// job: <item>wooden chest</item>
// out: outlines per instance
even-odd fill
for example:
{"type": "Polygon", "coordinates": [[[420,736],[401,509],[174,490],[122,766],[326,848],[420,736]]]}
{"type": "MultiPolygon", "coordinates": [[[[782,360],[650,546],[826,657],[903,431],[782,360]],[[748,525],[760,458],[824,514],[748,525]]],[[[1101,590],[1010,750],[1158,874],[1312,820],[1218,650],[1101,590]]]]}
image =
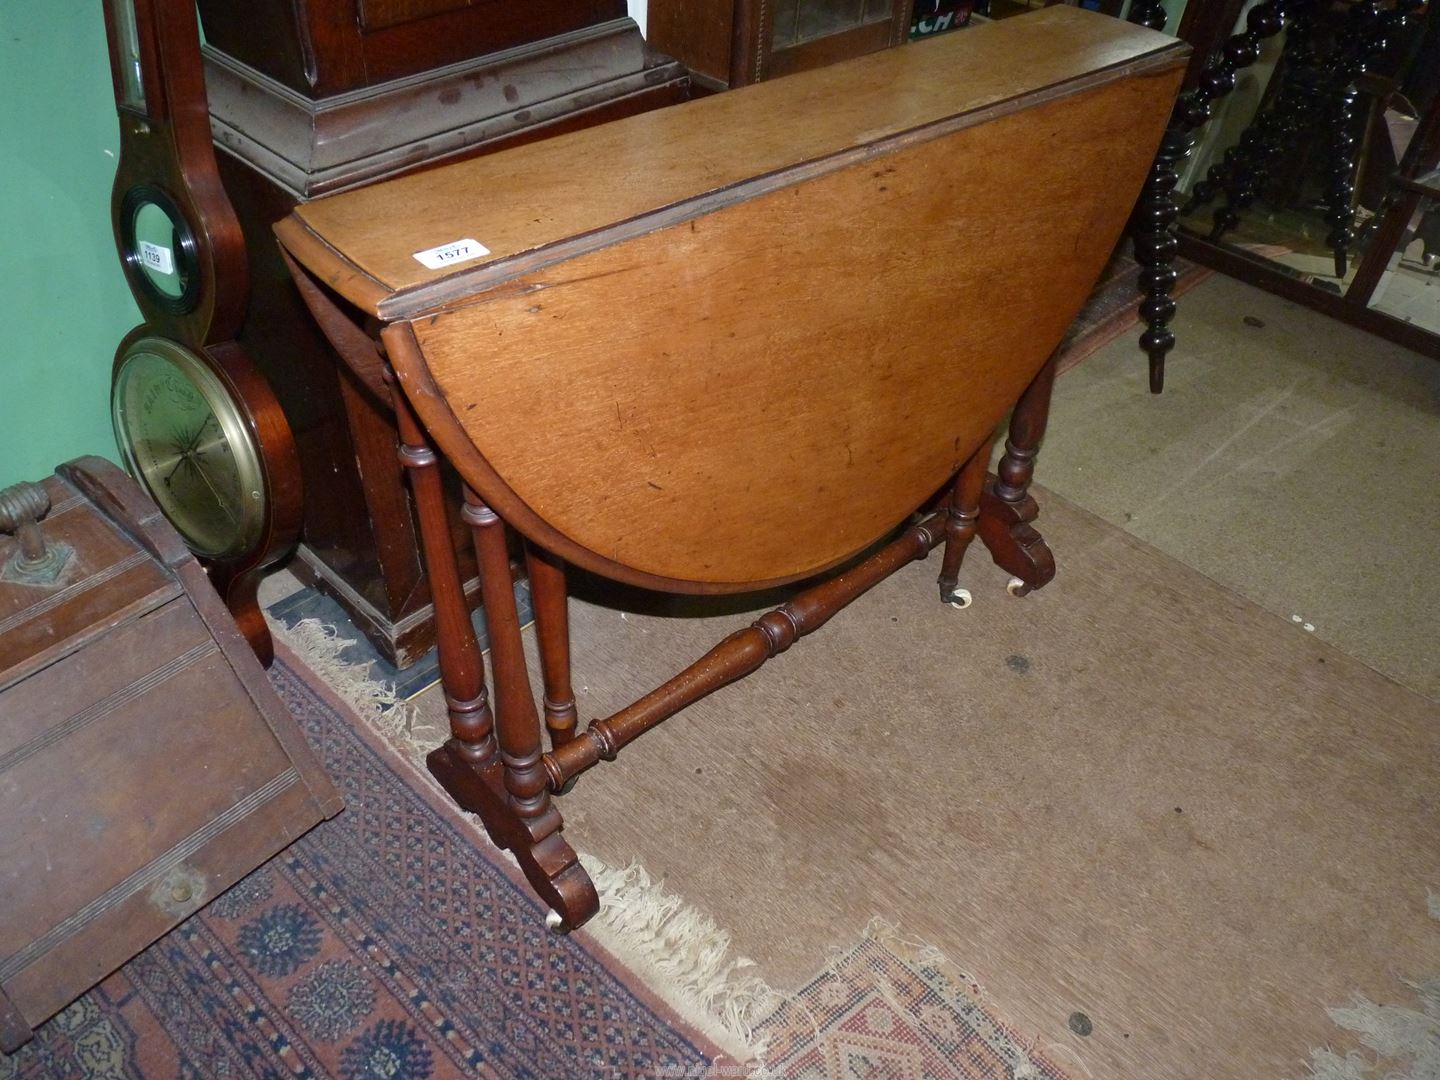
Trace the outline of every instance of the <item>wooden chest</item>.
{"type": "MultiPolygon", "coordinates": [[[[341,803],[198,564],[130,478],[102,458],[70,462],[42,484],[50,506],[39,526],[51,563],[36,570],[22,566],[36,535],[0,535],[0,911],[0,1047],[9,1052],[28,1039],[35,1027],[323,818],[340,811],[341,803]]],[[[17,505],[38,495],[0,491],[0,526],[14,531],[17,505]]]]}

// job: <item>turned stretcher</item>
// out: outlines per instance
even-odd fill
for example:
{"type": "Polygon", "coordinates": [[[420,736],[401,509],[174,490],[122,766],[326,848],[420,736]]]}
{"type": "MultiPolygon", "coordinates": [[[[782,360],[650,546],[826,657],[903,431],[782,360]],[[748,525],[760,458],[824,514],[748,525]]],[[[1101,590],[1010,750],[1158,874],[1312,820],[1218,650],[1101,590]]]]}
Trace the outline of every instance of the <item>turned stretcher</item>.
{"type": "Polygon", "coordinates": [[[458,804],[479,814],[496,843],[512,851],[561,929],[580,925],[598,909],[595,891],[564,838],[555,799],[584,771],[692,702],[755,670],[893,571],[944,543],[940,597],[957,602],[960,558],[976,533],[1021,592],[1044,585],[1055,572],[1027,490],[1048,407],[1055,349],[1114,247],[1136,200],[1182,76],[1186,49],[1169,38],[1101,16],[1062,6],[302,205],[276,229],[303,296],[358,383],[394,408],[434,596],[451,737],[427,763],[458,804]],[[814,578],[813,584],[620,712],[580,730],[570,681],[565,574],[569,564],[647,589],[731,594],[814,578]],[[459,471],[479,562],[495,686],[494,719],[447,529],[437,450],[459,471]],[[549,749],[531,693],[509,574],[506,528],[522,535],[535,603],[549,749]],[[986,476],[993,432],[1014,407],[999,475],[986,476]]]}

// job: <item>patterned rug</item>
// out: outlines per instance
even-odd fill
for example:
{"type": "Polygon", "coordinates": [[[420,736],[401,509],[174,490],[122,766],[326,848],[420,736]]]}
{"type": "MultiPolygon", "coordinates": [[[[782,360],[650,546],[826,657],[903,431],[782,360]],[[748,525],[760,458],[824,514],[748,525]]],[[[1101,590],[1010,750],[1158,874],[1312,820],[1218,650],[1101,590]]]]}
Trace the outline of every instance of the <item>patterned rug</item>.
{"type": "Polygon", "coordinates": [[[859,944],[836,959],[826,970],[785,1003],[758,1030],[768,1042],[765,1077],[777,1080],[1054,1080],[1066,1080],[1064,1073],[1031,1051],[980,1003],[980,989],[950,969],[938,951],[903,942],[893,929],[877,921],[859,944]]]}
{"type": "MultiPolygon", "coordinates": [[[[581,854],[602,895],[602,911],[579,936],[594,939],[687,1021],[751,1064],[724,1057],[708,1069],[682,1064],[659,1067],[655,1077],[753,1077],[763,1080],[1065,1080],[1064,1074],[1040,1057],[983,1005],[983,992],[935,950],[907,941],[883,919],[874,920],[864,936],[794,994],[780,993],[753,976],[750,960],[732,954],[729,934],[685,899],[669,892],[636,864],[619,871],[581,854]]],[[[366,654],[356,652],[357,632],[337,614],[329,626],[302,622],[287,627],[285,641],[331,686],[352,701],[392,752],[411,763],[410,782],[428,788],[422,756],[444,737],[445,717],[429,713],[439,700],[432,693],[392,711],[390,682],[366,654]]]]}
{"type": "Polygon", "coordinates": [[[387,755],[326,690],[311,687],[282,657],[271,679],[346,800],[346,811],[303,837],[42,1027],[33,1041],[13,1056],[0,1055],[0,1078],[234,1077],[423,1080],[430,1077],[605,1078],[703,1075],[716,1049],[686,1030],[607,956],[578,938],[556,938],[543,929],[543,912],[507,867],[486,857],[470,825],[427,793],[407,786],[387,755]]]}

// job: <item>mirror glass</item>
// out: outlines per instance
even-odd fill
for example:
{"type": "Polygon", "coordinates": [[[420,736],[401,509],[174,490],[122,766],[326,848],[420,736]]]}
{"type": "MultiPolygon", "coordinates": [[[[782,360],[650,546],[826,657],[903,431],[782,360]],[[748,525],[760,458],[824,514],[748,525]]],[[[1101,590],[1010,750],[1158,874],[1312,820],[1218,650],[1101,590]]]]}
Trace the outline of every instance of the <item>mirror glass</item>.
{"type": "Polygon", "coordinates": [[[1436,197],[1422,197],[1404,225],[1403,232],[1380,277],[1371,296],[1370,307],[1440,335],[1440,183],[1436,183],[1436,197]]]}
{"type": "Polygon", "coordinates": [[[872,22],[888,21],[892,14],[891,0],[782,0],[775,7],[772,40],[772,48],[782,49],[848,30],[872,22]]]}
{"type": "MultiPolygon", "coordinates": [[[[1434,192],[1416,189],[1415,182],[1436,168],[1436,101],[1440,83],[1440,17],[1414,0],[1353,0],[1345,3],[1296,7],[1284,33],[1262,42],[1259,61],[1237,72],[1235,90],[1218,101],[1181,173],[1177,196],[1181,229],[1261,261],[1310,287],[1397,314],[1386,305],[1421,306],[1417,297],[1426,296],[1432,326],[1440,317],[1433,258],[1427,258],[1424,236],[1433,231],[1434,192]]],[[[1235,27],[1242,30],[1253,3],[1247,3],[1235,27]]]]}

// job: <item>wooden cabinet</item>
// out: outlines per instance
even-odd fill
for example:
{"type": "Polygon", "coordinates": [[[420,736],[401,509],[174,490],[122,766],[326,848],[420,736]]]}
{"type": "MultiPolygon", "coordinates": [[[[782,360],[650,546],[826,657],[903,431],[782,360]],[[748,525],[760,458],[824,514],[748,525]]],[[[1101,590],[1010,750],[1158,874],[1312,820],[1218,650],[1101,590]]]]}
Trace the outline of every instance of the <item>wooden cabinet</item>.
{"type": "Polygon", "coordinates": [[[651,44],[687,64],[697,82],[713,90],[735,87],[869,53],[903,42],[908,34],[912,0],[650,0],[646,17],[651,44]]]}
{"type": "Polygon", "coordinates": [[[525,47],[626,17],[626,0],[528,0],[523,5],[506,0],[255,0],[241,5],[229,0],[200,0],[198,6],[209,45],[309,98],[324,98],[509,50],[525,47]]]}

